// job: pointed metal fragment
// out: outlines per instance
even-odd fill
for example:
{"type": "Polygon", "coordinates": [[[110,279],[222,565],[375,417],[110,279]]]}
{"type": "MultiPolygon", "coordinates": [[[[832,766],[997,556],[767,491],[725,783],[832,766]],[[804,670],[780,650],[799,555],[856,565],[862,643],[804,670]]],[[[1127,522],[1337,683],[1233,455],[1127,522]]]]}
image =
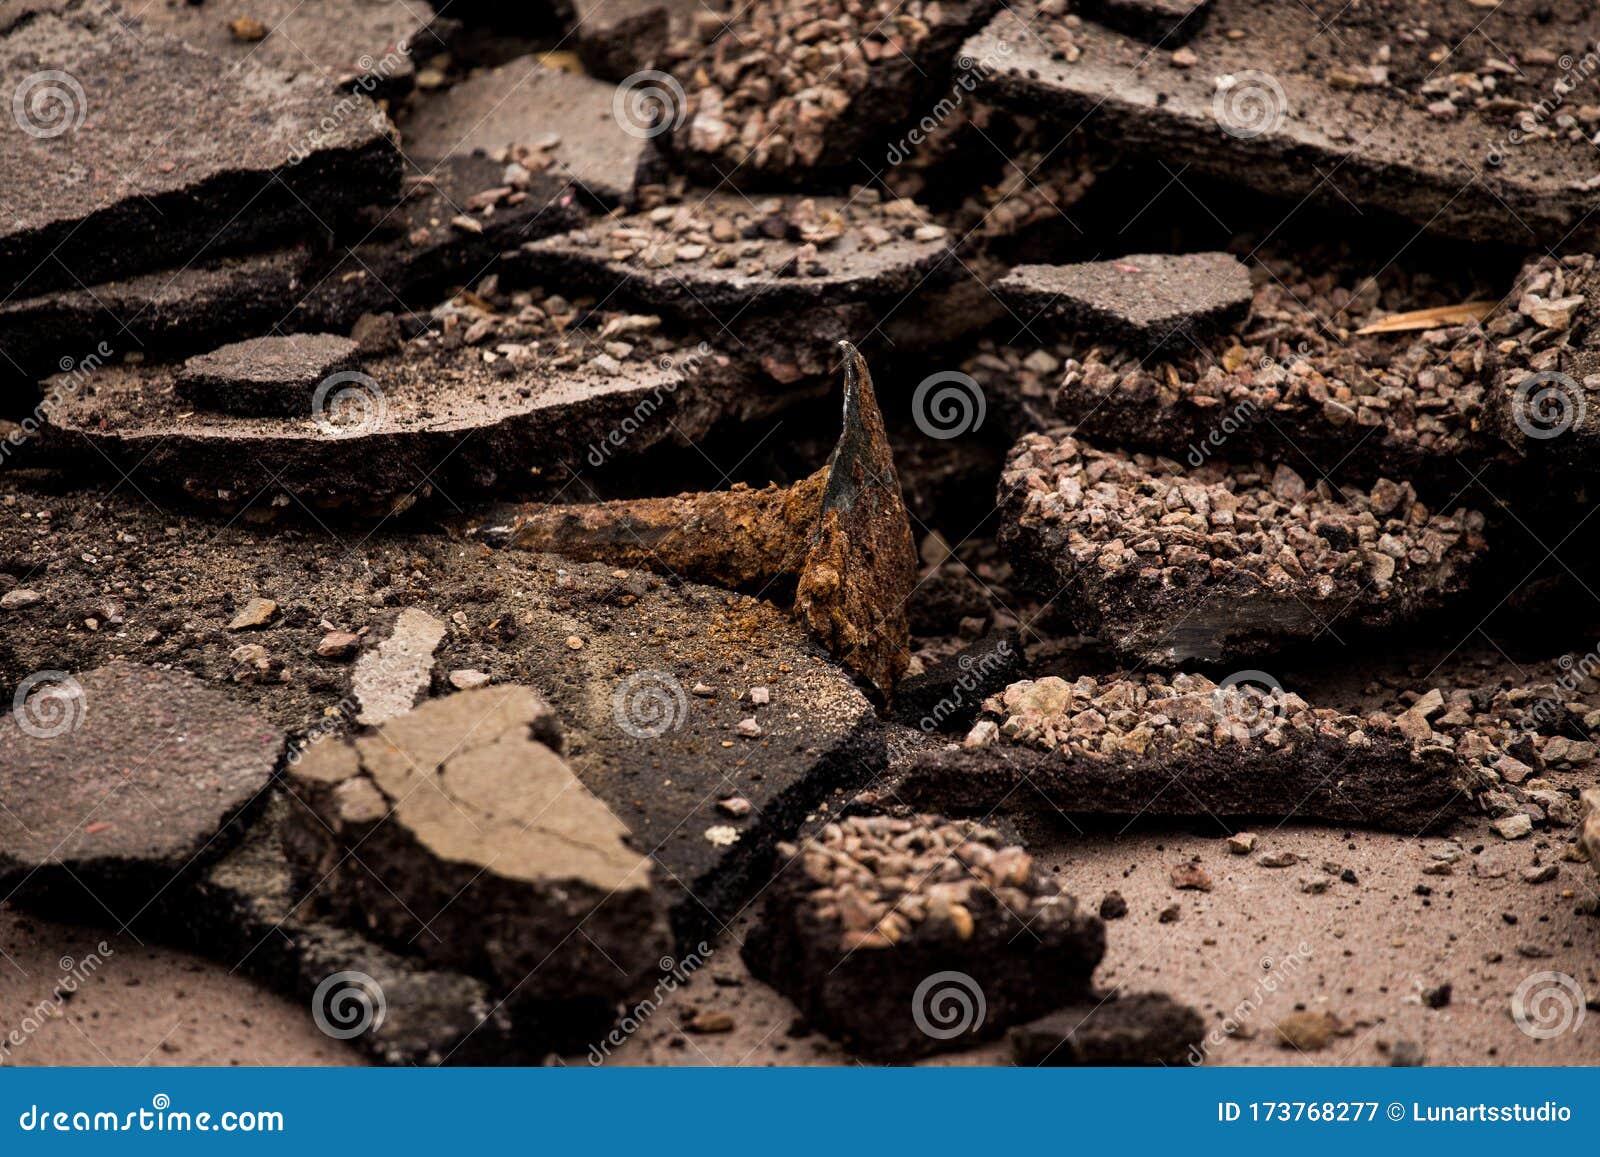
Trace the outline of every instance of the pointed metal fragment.
{"type": "Polygon", "coordinates": [[[906,606],[915,584],[917,558],[890,446],[865,360],[852,344],[840,342],[846,360],[843,432],[826,466],[790,487],[750,488],[741,484],[728,490],[563,506],[528,506],[517,512],[509,543],[515,547],[648,570],[754,592],[781,602],[793,598],[793,613],[844,666],[870,681],[886,699],[909,662],[909,633],[906,606]]]}
{"type": "Polygon", "coordinates": [[[799,579],[793,612],[842,663],[871,680],[887,696],[909,663],[909,631],[906,607],[916,584],[917,555],[888,439],[866,361],[851,343],[840,342],[845,358],[844,428],[830,461],[822,508],[799,579]]]}

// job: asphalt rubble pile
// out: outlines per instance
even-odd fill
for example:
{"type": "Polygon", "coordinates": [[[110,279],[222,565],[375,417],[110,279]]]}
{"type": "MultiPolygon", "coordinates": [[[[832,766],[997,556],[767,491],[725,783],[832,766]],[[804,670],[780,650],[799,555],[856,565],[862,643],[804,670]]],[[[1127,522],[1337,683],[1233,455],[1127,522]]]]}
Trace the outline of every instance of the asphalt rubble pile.
{"type": "MultiPolygon", "coordinates": [[[[384,1064],[531,1063],[628,1049],[626,1025],[688,986],[687,1032],[733,1031],[689,965],[721,952],[847,1053],[892,1064],[1005,1043],[1014,1064],[1190,1064],[1214,1030],[1195,993],[1152,989],[1117,957],[1121,895],[1092,898],[1060,835],[1211,824],[1223,855],[1255,856],[1260,823],[1448,840],[1426,871],[1449,876],[1465,845],[1538,843],[1528,887],[1555,879],[1554,859],[1600,866],[1595,570],[1585,551],[1600,442],[1600,275],[1592,248],[1600,96],[1541,101],[1572,47],[1600,44],[1600,15],[1523,0],[1457,9],[1411,0],[1333,17],[1345,34],[1306,54],[1318,14],[1265,0],[687,4],[669,0],[553,6],[515,28],[424,4],[34,1],[0,16],[0,90],[18,94],[0,142],[0,692],[0,885],[11,908],[114,927],[190,949],[309,1005],[318,1026],[384,1064]],[[1490,25],[1448,72],[1441,52],[1490,25]]],[[[1277,1029],[1288,1046],[1320,1049],[1333,1030],[1302,1011],[1277,1029]]],[[[1170,868],[1173,890],[1211,893],[1213,874],[1195,860],[1170,868]]],[[[1354,874],[1329,866],[1301,878],[1301,904],[1354,874]]],[[[1585,869],[1576,909],[1600,915],[1585,869]]]]}

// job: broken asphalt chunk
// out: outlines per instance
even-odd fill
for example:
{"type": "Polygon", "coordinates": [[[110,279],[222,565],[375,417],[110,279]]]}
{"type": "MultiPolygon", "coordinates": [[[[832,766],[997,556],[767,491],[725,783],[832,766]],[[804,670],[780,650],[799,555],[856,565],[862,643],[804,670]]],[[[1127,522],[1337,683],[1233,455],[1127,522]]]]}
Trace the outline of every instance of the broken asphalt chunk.
{"type": "Polygon", "coordinates": [[[1257,254],[1252,321],[1238,332],[1167,344],[1153,360],[1141,348],[1105,343],[1097,333],[1067,336],[1040,347],[987,346],[963,367],[992,395],[1053,398],[1055,414],[1076,433],[1103,443],[1157,451],[1197,467],[1216,456],[1338,464],[1340,476],[1370,482],[1383,475],[1429,479],[1440,465],[1487,462],[1500,448],[1483,415],[1495,363],[1488,333],[1475,321],[1439,321],[1423,332],[1375,333],[1371,324],[1420,304],[1500,292],[1444,274],[1373,269],[1372,259],[1320,247],[1309,252],[1257,254]]]}
{"type": "Polygon", "coordinates": [[[812,0],[785,0],[736,8],[732,17],[704,22],[702,47],[665,66],[685,99],[669,103],[670,140],[676,163],[713,183],[729,179],[741,187],[790,183],[818,170],[853,170],[875,142],[937,99],[961,40],[995,10],[995,0],[956,0],[948,3],[871,1],[856,7],[828,6],[812,0]]]}
{"type": "Polygon", "coordinates": [[[284,746],[284,734],[251,709],[188,674],[114,662],[74,677],[63,672],[36,672],[17,684],[14,709],[0,718],[0,887],[20,899],[129,922],[187,871],[223,853],[236,838],[235,821],[247,818],[267,789],[284,746]]]}
{"type": "Polygon", "coordinates": [[[1097,340],[1113,340],[1147,353],[1173,343],[1181,353],[1189,352],[1191,341],[1229,327],[1243,318],[1253,296],[1248,270],[1234,257],[1224,253],[1130,255],[1109,260],[1065,265],[1023,265],[1015,267],[991,289],[1018,316],[1044,326],[1079,330],[1097,340]]]}
{"type": "Polygon", "coordinates": [[[429,95],[404,124],[407,154],[441,159],[478,152],[502,163],[514,162],[535,173],[548,170],[565,175],[606,206],[632,204],[639,186],[657,180],[663,170],[647,135],[629,128],[614,110],[618,91],[615,85],[543,64],[531,55],[478,73],[444,92],[429,95]]]}
{"type": "Polygon", "coordinates": [[[399,613],[388,635],[358,657],[351,673],[351,690],[358,704],[357,722],[366,725],[380,724],[409,712],[428,691],[431,686],[436,650],[448,631],[444,623],[419,608],[409,607],[399,613]]]}
{"type": "Polygon", "coordinates": [[[1064,680],[1056,676],[1016,683],[988,703],[992,738],[972,748],[919,751],[895,777],[887,797],[908,807],[962,814],[1018,809],[1091,816],[1188,815],[1295,817],[1361,825],[1414,834],[1465,814],[1475,777],[1440,737],[1409,737],[1396,724],[1313,707],[1256,672],[1253,678],[1215,683],[1200,675],[1064,680]]]}
{"type": "Polygon", "coordinates": [[[1461,508],[1448,515],[1428,510],[1409,484],[1380,479],[1369,493],[1347,487],[1340,493],[1325,479],[1310,487],[1288,466],[1236,465],[1214,460],[1194,469],[1167,458],[1098,450],[1059,432],[1025,435],[1013,448],[1001,480],[1002,538],[1019,570],[1040,590],[1061,591],[1060,602],[1078,625],[1130,659],[1169,666],[1191,660],[1217,662],[1259,654],[1348,625],[1382,628],[1414,618],[1465,587],[1468,569],[1485,551],[1482,514],[1461,508]]]}
{"type": "Polygon", "coordinates": [[[1082,0],[1076,9],[1085,17],[1111,28],[1140,38],[1159,48],[1170,50],[1178,48],[1198,31],[1213,0],[1082,0]]]}
{"type": "Polygon", "coordinates": [[[613,1005],[643,984],[670,943],[663,906],[652,885],[651,860],[627,846],[628,828],[579,782],[562,758],[532,737],[532,728],[549,709],[528,688],[505,684],[435,699],[354,739],[319,743],[289,768],[288,783],[296,803],[284,839],[301,878],[318,882],[317,902],[341,920],[404,952],[489,980],[499,996],[516,990],[520,1002],[546,1009],[553,1022],[604,1023],[613,1005]]]}
{"type": "MultiPolygon", "coordinates": [[[[1021,677],[1026,660],[1020,637],[1015,631],[993,631],[930,667],[926,672],[903,680],[896,689],[892,717],[927,734],[941,731],[966,730],[978,715],[984,701],[1021,677]]],[[[922,597],[923,588],[920,583],[915,597],[922,597]]]]}
{"type": "MultiPolygon", "coordinates": [[[[681,956],[734,920],[771,875],[774,843],[791,837],[819,806],[882,772],[888,762],[883,730],[860,683],[828,656],[789,615],[769,602],[655,574],[519,551],[492,550],[472,540],[391,523],[360,551],[331,551],[322,535],[265,532],[245,519],[209,521],[192,513],[158,511],[126,486],[108,496],[87,488],[51,497],[59,534],[73,542],[74,570],[45,569],[29,585],[39,600],[19,611],[0,610],[0,657],[11,671],[37,670],[61,659],[64,640],[80,669],[95,666],[135,646],[151,662],[200,664],[218,680],[230,678],[238,664],[230,655],[246,638],[220,629],[237,610],[240,557],[294,582],[293,604],[248,641],[294,663],[294,678],[228,682],[228,690],[282,726],[330,742],[359,704],[348,683],[355,665],[315,657],[327,630],[305,607],[320,607],[346,630],[367,626],[371,648],[391,632],[376,602],[425,611],[451,627],[435,652],[435,672],[482,667],[498,682],[534,685],[557,713],[573,771],[633,832],[633,846],[662,865],[655,886],[664,896],[681,956]],[[84,606],[82,558],[93,551],[122,581],[159,581],[161,594],[120,605],[127,618],[116,629],[84,630],[64,608],[84,606]],[[107,552],[102,518],[141,541],[138,548],[107,552]],[[736,794],[751,805],[748,814],[735,818],[718,803],[736,794]],[[195,616],[206,640],[194,651],[195,633],[168,625],[195,616]],[[762,734],[746,739],[738,725],[753,716],[762,734]]],[[[34,520],[0,517],[0,554],[20,559],[37,549],[34,520]]],[[[535,723],[534,735],[551,746],[557,738],[535,723]]]]}
{"type": "Polygon", "coordinates": [[[435,13],[427,3],[373,3],[368,0],[322,0],[308,5],[291,0],[208,0],[202,5],[189,0],[152,0],[129,8],[142,28],[168,33],[201,50],[240,67],[266,66],[290,77],[311,76],[332,88],[352,88],[377,99],[399,97],[411,89],[415,76],[411,45],[439,47],[428,30],[435,13]]]}
{"type": "Polygon", "coordinates": [[[317,387],[333,374],[356,369],[358,362],[358,344],[347,337],[329,334],[300,334],[247,339],[189,359],[176,377],[175,390],[178,397],[192,406],[243,415],[311,416],[317,387]]]}
{"type": "Polygon", "coordinates": [[[497,998],[491,984],[464,973],[430,966],[425,960],[381,946],[355,929],[318,917],[312,891],[295,883],[279,831],[289,809],[285,800],[276,796],[236,848],[197,875],[186,888],[170,890],[142,924],[229,968],[255,977],[275,990],[307,1003],[316,1024],[383,1064],[410,1065],[538,1063],[552,1043],[539,1037],[536,1024],[514,1022],[510,1004],[497,998]]]}
{"type": "Polygon", "coordinates": [[[1193,1064],[1208,1030],[1199,1011],[1163,993],[1135,993],[1061,1008],[1041,1019],[1012,1029],[1009,1034],[1014,1063],[1020,1066],[1176,1066],[1193,1064]]]}
{"type": "Polygon", "coordinates": [[[670,43],[692,35],[697,18],[715,19],[717,9],[698,0],[573,0],[573,33],[579,58],[590,75],[621,83],[640,71],[651,70],[664,60],[670,43]]]}
{"type": "Polygon", "coordinates": [[[975,1043],[1087,993],[1089,981],[1105,950],[1105,925],[1039,868],[1022,846],[1008,845],[995,830],[966,821],[878,816],[848,818],[824,826],[818,836],[779,849],[788,861],[768,890],[761,918],[746,940],[743,958],[757,976],[778,988],[797,1005],[807,1022],[865,1056],[896,1062],[975,1043]]]}
{"type": "Polygon", "coordinates": [[[1592,253],[1539,257],[1525,265],[1504,305],[1484,323],[1495,341],[1495,373],[1487,407],[1492,426],[1521,462],[1578,474],[1591,474],[1600,469],[1600,342],[1594,323],[1600,304],[1600,263],[1592,253]]]}
{"type": "Polygon", "coordinates": [[[90,371],[124,351],[121,342],[85,343],[83,334],[118,333],[146,356],[200,352],[248,330],[347,332],[363,313],[400,312],[417,329],[407,311],[435,304],[429,295],[464,280],[473,281],[495,268],[499,254],[530,239],[576,226],[584,217],[566,180],[540,173],[506,182],[505,167],[482,157],[454,157],[428,166],[427,174],[406,178],[400,205],[364,213],[346,237],[327,249],[304,243],[274,251],[223,257],[93,285],[71,287],[0,303],[0,348],[25,376],[41,377],[65,368],[83,367],[90,371]],[[478,204],[469,217],[479,228],[469,231],[451,223],[461,209],[478,204]],[[60,363],[63,351],[71,351],[74,367],[60,363]]]}
{"type": "Polygon", "coordinates": [[[518,514],[511,541],[518,547],[684,575],[729,586],[779,594],[792,589],[795,615],[838,660],[888,695],[910,660],[907,605],[915,585],[917,558],[890,446],[866,362],[854,347],[842,342],[845,360],[844,429],[827,466],[790,487],[745,488],[592,504],[529,507],[518,514]]]}
{"type": "Polygon", "coordinates": [[[316,508],[380,514],[406,507],[439,486],[447,495],[485,489],[531,466],[549,467],[587,455],[604,459],[640,451],[666,438],[701,435],[716,421],[753,404],[725,355],[663,335],[651,318],[638,325],[635,315],[587,313],[561,298],[551,298],[506,314],[448,307],[436,328],[387,353],[363,359],[359,370],[334,373],[317,385],[309,413],[297,418],[245,416],[188,409],[171,394],[177,375],[172,366],[107,366],[90,376],[59,375],[44,384],[53,399],[46,444],[72,455],[92,444],[126,469],[209,503],[231,505],[264,492],[316,508]],[[637,325],[620,344],[612,336],[631,323],[637,325]]]}
{"type": "Polygon", "coordinates": [[[946,271],[952,238],[924,209],[907,200],[883,201],[870,194],[857,197],[770,197],[754,201],[736,194],[714,193],[680,203],[593,223],[571,232],[528,243],[510,264],[528,278],[550,284],[576,284],[602,294],[617,292],[648,307],[694,318],[734,318],[746,310],[767,314],[857,302],[896,302],[946,271]]]}
{"type": "Polygon", "coordinates": [[[1153,51],[1149,42],[1088,21],[1064,21],[1050,2],[1004,9],[962,49],[976,64],[980,95],[1002,105],[1045,116],[1165,160],[1281,196],[1392,213],[1428,229],[1473,240],[1552,245],[1567,239],[1591,208],[1595,188],[1592,149],[1581,126],[1543,125],[1550,93],[1568,82],[1558,64],[1575,45],[1592,43],[1600,32],[1600,14],[1574,7],[1553,18],[1541,0],[1515,0],[1490,9],[1467,3],[1440,8],[1423,0],[1399,0],[1380,22],[1349,9],[1329,21],[1309,7],[1248,0],[1211,0],[1208,18],[1180,52],[1153,51]],[[1436,61],[1475,34],[1489,38],[1496,48],[1450,74],[1441,73],[1436,61]],[[1425,34],[1399,41],[1395,27],[1426,28],[1425,34]],[[1327,41],[1329,52],[1308,56],[1305,44],[1327,41]]]}
{"type": "Polygon", "coordinates": [[[118,13],[95,0],[69,0],[51,9],[23,16],[0,36],[0,88],[18,93],[19,127],[5,136],[6,163],[0,166],[0,202],[9,207],[0,227],[0,290],[8,294],[102,281],[153,268],[175,266],[250,243],[308,233],[371,202],[393,198],[401,167],[384,115],[363,95],[334,93],[318,81],[291,81],[267,69],[237,70],[162,33],[125,33],[118,13]]]}

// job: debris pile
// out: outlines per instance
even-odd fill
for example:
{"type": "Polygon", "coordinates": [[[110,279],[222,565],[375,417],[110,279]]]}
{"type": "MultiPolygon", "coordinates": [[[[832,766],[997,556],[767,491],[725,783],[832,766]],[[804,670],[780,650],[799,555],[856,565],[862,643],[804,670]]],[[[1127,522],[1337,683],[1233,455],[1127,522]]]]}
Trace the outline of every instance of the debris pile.
{"type": "Polygon", "coordinates": [[[1084,815],[1290,815],[1412,832],[1442,826],[1463,813],[1475,776],[1445,739],[1376,713],[1363,718],[1309,705],[1299,696],[1267,682],[1234,681],[1219,685],[1199,674],[1098,680],[1086,675],[1072,682],[1053,676],[1015,683],[983,703],[984,713],[958,750],[936,750],[914,756],[874,798],[913,807],[936,807],[951,813],[1034,810],[1084,815]],[[1185,791],[1170,796],[1162,789],[1177,776],[1185,791]]]}
{"type": "MultiPolygon", "coordinates": [[[[0,14],[0,468],[0,954],[60,959],[78,922],[196,954],[183,968],[251,978],[273,992],[260,1009],[201,1009],[271,1060],[280,1016],[391,1064],[674,1063],[691,1045],[713,1063],[911,1062],[945,1051],[1016,1065],[1279,1063],[1287,1047],[1355,1063],[1582,1061],[1574,1033],[1527,1030],[1531,979],[1591,977],[1600,843],[1600,569],[1593,560],[1600,361],[1594,219],[1599,10],[1544,0],[1285,4],[1264,0],[579,1],[510,14],[479,3],[26,0],[0,14]]],[[[71,1025],[87,1038],[131,999],[112,984],[71,1025]]],[[[218,1000],[212,985],[170,986],[148,1002],[218,1000]]]]}
{"type": "Polygon", "coordinates": [[[808,1019],[869,1056],[897,1061],[979,1040],[1087,993],[1088,983],[1105,950],[1105,927],[1057,883],[1041,874],[1026,851],[983,825],[922,815],[909,819],[864,816],[830,824],[802,844],[779,847],[787,863],[771,886],[762,923],[745,945],[745,958],[753,970],[793,999],[808,1019]]]}
{"type": "Polygon", "coordinates": [[[626,846],[628,831],[606,805],[583,787],[560,756],[531,735],[551,709],[526,688],[508,685],[461,692],[381,722],[374,733],[318,745],[290,769],[289,793],[298,806],[286,833],[287,851],[303,881],[317,882],[317,903],[339,919],[402,951],[413,951],[437,965],[479,976],[492,983],[497,1000],[512,996],[552,1033],[551,1021],[574,1020],[578,1036],[604,1022],[612,1005],[643,986],[670,943],[662,904],[651,885],[651,861],[626,846]]]}
{"type": "Polygon", "coordinates": [[[1058,591],[1081,623],[1129,658],[1168,665],[1189,660],[1220,662],[1276,650],[1288,640],[1319,637],[1335,615],[1369,628],[1396,625],[1464,588],[1468,569],[1485,550],[1483,514],[1461,508],[1447,515],[1430,511],[1409,483],[1381,479],[1366,493],[1320,481],[1311,487],[1288,465],[1209,463],[1194,469],[1168,458],[1099,450],[1062,433],[1026,434],[1012,450],[1000,483],[1006,531],[1014,556],[1039,584],[1058,591]]]}

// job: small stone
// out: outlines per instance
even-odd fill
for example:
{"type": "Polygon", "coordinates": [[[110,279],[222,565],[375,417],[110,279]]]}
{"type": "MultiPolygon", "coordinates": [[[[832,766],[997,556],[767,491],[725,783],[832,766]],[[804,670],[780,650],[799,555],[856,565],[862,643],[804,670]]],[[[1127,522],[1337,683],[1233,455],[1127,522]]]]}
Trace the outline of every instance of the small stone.
{"type": "Polygon", "coordinates": [[[1421,1067],[1425,1062],[1425,1057],[1421,1046],[1417,1042],[1409,1040],[1401,1040],[1394,1043],[1389,1050],[1390,1066],[1395,1067],[1421,1067]]]}
{"type": "Polygon", "coordinates": [[[1437,1010],[1448,1006],[1452,1000],[1453,988],[1451,983],[1448,982],[1422,990],[1422,1002],[1428,1008],[1437,1010]]]}
{"type": "Polygon", "coordinates": [[[1125,917],[1129,910],[1127,902],[1120,892],[1114,890],[1107,893],[1102,900],[1099,909],[1099,913],[1102,919],[1107,920],[1119,919],[1125,917]]]}
{"type": "Polygon", "coordinates": [[[1540,866],[1531,866],[1523,870],[1521,876],[1524,882],[1533,885],[1549,882],[1556,879],[1559,875],[1559,867],[1555,862],[1540,866]]]}
{"type": "Polygon", "coordinates": [[[233,39],[242,43],[254,43],[266,39],[270,29],[260,20],[249,16],[241,16],[227,21],[228,30],[233,39]]]}
{"type": "Polygon", "coordinates": [[[584,641],[578,635],[570,635],[565,639],[565,644],[568,649],[574,651],[581,650],[584,646],[584,641]]]}
{"type": "Polygon", "coordinates": [[[1230,853],[1236,855],[1247,855],[1253,851],[1257,844],[1257,837],[1254,833],[1242,832],[1228,837],[1227,844],[1230,853]]]}
{"type": "Polygon", "coordinates": [[[738,830],[728,825],[715,825],[706,829],[704,835],[706,840],[716,847],[730,847],[739,840],[740,834],[738,830]]]}
{"type": "Polygon", "coordinates": [[[227,625],[227,630],[236,631],[265,627],[278,613],[278,603],[268,598],[254,597],[241,609],[227,625]]]}
{"type": "Polygon", "coordinates": [[[750,700],[753,705],[762,706],[766,705],[770,703],[770,690],[765,686],[758,686],[750,688],[750,700]]]}
{"type": "Polygon", "coordinates": [[[1181,917],[1181,907],[1177,904],[1172,904],[1162,910],[1158,915],[1158,922],[1162,924],[1167,924],[1177,922],[1181,917]]]}
{"type": "Polygon", "coordinates": [[[1327,892],[1334,881],[1332,877],[1325,875],[1317,875],[1305,878],[1300,880],[1300,888],[1303,893],[1317,895],[1327,892]]]}
{"type": "Polygon", "coordinates": [[[448,631],[444,623],[418,608],[408,607],[399,614],[389,635],[358,658],[351,679],[351,689],[359,705],[358,722],[368,725],[375,725],[408,713],[428,690],[431,684],[436,650],[448,631]]]}
{"type": "Polygon", "coordinates": [[[1288,1014],[1279,1020],[1275,1027],[1281,1046],[1307,1052],[1319,1051],[1327,1046],[1331,1040],[1343,1027],[1338,1017],[1330,1013],[1302,1011],[1288,1014]]]}
{"type": "Polygon", "coordinates": [[[752,805],[748,799],[736,795],[718,801],[718,807],[727,814],[736,818],[741,818],[748,815],[752,810],[752,805]]]}
{"type": "Polygon", "coordinates": [[[1190,861],[1175,866],[1171,869],[1170,878],[1174,888],[1196,890],[1210,892],[1213,887],[1213,881],[1210,875],[1200,864],[1190,861]]]}
{"type": "Polygon", "coordinates": [[[1515,840],[1524,838],[1531,834],[1533,827],[1531,818],[1525,813],[1519,813],[1493,821],[1491,826],[1499,835],[1508,840],[1515,840]]]}
{"type": "Polygon", "coordinates": [[[449,672],[448,679],[452,687],[458,690],[471,690],[486,686],[491,682],[491,676],[483,671],[472,669],[460,669],[449,672]]]}
{"type": "Polygon", "coordinates": [[[316,653],[321,657],[331,659],[344,659],[354,654],[360,643],[360,637],[353,632],[341,631],[333,631],[324,635],[317,645],[316,653]]]}
{"type": "Polygon", "coordinates": [[[717,1034],[731,1032],[736,1025],[734,1017],[729,1012],[718,1010],[706,1010],[696,1014],[686,1025],[688,1031],[700,1034],[717,1034]]]}
{"type": "Polygon", "coordinates": [[[745,738],[756,738],[762,734],[762,728],[754,717],[748,717],[739,721],[735,726],[736,733],[745,738]]]}
{"type": "Polygon", "coordinates": [[[42,600],[42,595],[32,589],[20,587],[7,592],[4,596],[0,596],[0,609],[11,610],[21,609],[36,604],[42,600]]]}
{"type": "Polygon", "coordinates": [[[1295,853],[1285,850],[1280,850],[1264,853],[1255,860],[1259,866],[1274,869],[1287,868],[1299,862],[1299,858],[1295,853]]]}

